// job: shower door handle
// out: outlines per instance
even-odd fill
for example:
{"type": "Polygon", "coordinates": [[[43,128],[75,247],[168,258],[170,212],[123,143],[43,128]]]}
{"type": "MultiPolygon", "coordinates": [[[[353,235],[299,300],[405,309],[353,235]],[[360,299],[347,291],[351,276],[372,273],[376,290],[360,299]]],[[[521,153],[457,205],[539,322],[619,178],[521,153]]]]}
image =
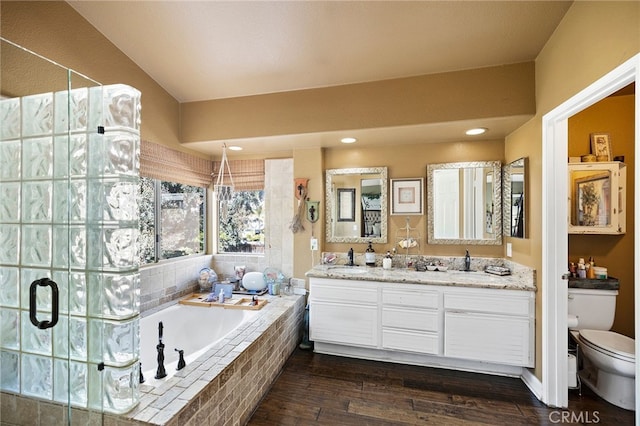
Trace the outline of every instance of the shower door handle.
{"type": "Polygon", "coordinates": [[[57,324],[59,313],[59,293],[57,284],[48,278],[42,278],[31,283],[30,288],[29,306],[30,320],[33,325],[40,329],[45,329],[53,327],[57,324]],[[37,318],[36,300],[37,288],[38,286],[45,287],[51,287],[52,297],[52,316],[51,321],[44,320],[40,322],[37,318]]]}

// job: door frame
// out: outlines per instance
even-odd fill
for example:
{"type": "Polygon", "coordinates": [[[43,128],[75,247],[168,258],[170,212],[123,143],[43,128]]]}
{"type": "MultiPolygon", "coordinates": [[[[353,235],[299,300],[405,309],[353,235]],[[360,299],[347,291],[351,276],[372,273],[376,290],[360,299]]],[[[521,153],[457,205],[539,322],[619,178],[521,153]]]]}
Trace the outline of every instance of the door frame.
{"type": "MultiPolygon", "coordinates": [[[[567,314],[567,287],[561,278],[567,271],[568,241],[567,237],[568,197],[567,161],[568,155],[568,118],[574,115],[629,84],[640,81],[640,54],[637,54],[542,117],[542,277],[542,402],[552,407],[568,407],[567,314]]],[[[640,229],[636,229],[634,237],[634,305],[640,308],[640,229]]],[[[635,106],[635,152],[640,153],[640,99],[636,87],[635,106]]],[[[640,171],[637,166],[633,177],[635,184],[635,222],[640,224],[640,209],[637,204],[640,199],[640,171]]],[[[640,329],[640,309],[636,308],[634,316],[636,335],[640,329]]],[[[640,341],[635,339],[636,354],[640,354],[640,341]]],[[[636,380],[636,395],[640,395],[640,381],[636,380]]],[[[636,412],[640,412],[640,398],[636,398],[636,412]]],[[[640,369],[640,364],[636,358],[636,377],[640,369]]],[[[635,420],[640,425],[640,419],[635,420]]]]}

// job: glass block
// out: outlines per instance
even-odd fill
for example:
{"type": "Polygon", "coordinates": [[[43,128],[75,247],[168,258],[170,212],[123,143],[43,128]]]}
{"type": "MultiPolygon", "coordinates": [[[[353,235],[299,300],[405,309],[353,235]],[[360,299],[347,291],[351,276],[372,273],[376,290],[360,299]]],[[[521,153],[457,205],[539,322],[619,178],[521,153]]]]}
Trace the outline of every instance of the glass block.
{"type": "Polygon", "coordinates": [[[53,351],[54,357],[69,358],[76,360],[83,361],[87,360],[87,323],[86,318],[69,316],[60,316],[58,325],[53,328],[54,344],[53,351]]]}
{"type": "Polygon", "coordinates": [[[79,315],[83,316],[86,315],[87,309],[86,305],[87,301],[87,293],[86,274],[83,272],[75,272],[69,273],[61,271],[55,271],[53,275],[53,280],[58,284],[60,292],[60,303],[59,301],[60,312],[64,314],[79,315]]]}
{"type": "Polygon", "coordinates": [[[16,309],[3,308],[0,312],[0,347],[7,349],[13,349],[20,350],[20,311],[16,309]]]}
{"type": "Polygon", "coordinates": [[[22,183],[22,220],[26,223],[50,223],[52,219],[53,183],[48,181],[26,181],[22,183]]]}
{"type": "Polygon", "coordinates": [[[21,187],[19,182],[12,182],[10,183],[0,183],[0,200],[3,200],[0,204],[0,223],[18,223],[20,220],[20,201],[21,187]]]}
{"type": "Polygon", "coordinates": [[[86,407],[88,400],[88,365],[84,363],[62,360],[58,359],[54,359],[54,400],[64,403],[70,402],[72,406],[86,407]]]}
{"type": "Polygon", "coordinates": [[[137,176],[138,172],[137,163],[139,155],[139,136],[135,134],[127,132],[116,132],[109,132],[103,135],[95,134],[91,135],[91,142],[89,147],[90,155],[90,163],[89,167],[91,176],[137,176]]]}
{"type": "Polygon", "coordinates": [[[19,307],[19,269],[15,267],[2,267],[0,270],[0,307],[19,307]]]}
{"type": "Polygon", "coordinates": [[[90,88],[90,128],[94,128],[102,124],[108,130],[117,130],[124,129],[139,132],[141,115],[140,92],[132,87],[120,84],[90,88]]]}
{"type": "Polygon", "coordinates": [[[22,140],[22,179],[41,179],[53,176],[53,137],[40,137],[42,138],[26,139],[22,140]]]}
{"type": "Polygon", "coordinates": [[[34,396],[43,399],[52,399],[52,394],[53,364],[51,358],[28,354],[23,353],[21,359],[22,394],[34,396]]]}
{"type": "Polygon", "coordinates": [[[0,224],[0,264],[11,265],[18,265],[20,242],[20,225],[0,224]]]}
{"type": "Polygon", "coordinates": [[[89,275],[89,293],[90,315],[103,318],[120,319],[130,318],[138,312],[136,302],[136,290],[139,290],[139,274],[108,274],[93,273],[89,275]]]}
{"type": "Polygon", "coordinates": [[[19,374],[20,370],[20,358],[19,353],[10,351],[0,351],[0,390],[14,392],[19,392],[20,388],[20,378],[19,374]]]}
{"type": "Polygon", "coordinates": [[[51,134],[53,130],[53,122],[54,118],[53,105],[53,93],[40,94],[22,97],[22,137],[27,137],[45,135],[51,134]]]}
{"type": "MultiPolygon", "coordinates": [[[[49,271],[45,269],[27,268],[22,268],[20,272],[20,304],[22,309],[27,310],[29,309],[29,293],[31,284],[37,280],[50,277],[49,271]]],[[[52,306],[51,299],[52,294],[50,287],[42,287],[38,286],[36,294],[36,305],[39,312],[45,312],[48,318],[50,317],[51,307],[52,306]]],[[[31,324],[28,318],[27,316],[27,324],[31,324]]],[[[62,283],[58,283],[60,288],[61,284],[62,283]]],[[[38,318],[41,320],[46,318],[38,318]]]]}
{"type": "Polygon", "coordinates": [[[130,271],[138,267],[137,246],[138,229],[127,229],[109,228],[97,229],[89,228],[87,231],[87,264],[90,269],[102,269],[106,271],[130,271]]]}
{"type": "Polygon", "coordinates": [[[0,180],[16,180],[20,179],[21,173],[21,153],[22,147],[20,141],[14,141],[10,142],[4,142],[0,143],[0,180]]]}
{"type": "Polygon", "coordinates": [[[97,364],[91,363],[88,366],[88,376],[89,380],[88,385],[88,408],[95,410],[102,411],[104,390],[103,384],[105,376],[102,371],[98,371],[97,364]]]}
{"type": "Polygon", "coordinates": [[[88,192],[92,195],[89,201],[89,220],[93,222],[102,222],[113,223],[130,222],[130,224],[137,224],[137,220],[139,215],[137,179],[124,181],[120,179],[90,179],[88,192]]]}
{"type": "Polygon", "coordinates": [[[121,368],[106,367],[102,373],[104,376],[104,395],[103,408],[105,412],[115,413],[120,414],[128,411],[135,406],[139,398],[139,373],[137,363],[127,367],[121,368]]]}
{"type": "Polygon", "coordinates": [[[122,366],[137,360],[136,352],[139,332],[139,319],[137,316],[131,319],[122,321],[117,321],[94,319],[89,319],[90,328],[89,335],[89,359],[93,362],[97,362],[104,361],[107,365],[116,366],[122,366]]]}
{"type": "Polygon", "coordinates": [[[75,134],[68,136],[66,135],[56,136],[54,140],[54,176],[59,178],[62,177],[82,177],[86,175],[88,169],[87,134],[75,134]]]}
{"type": "Polygon", "coordinates": [[[22,229],[21,260],[21,265],[32,266],[51,266],[51,261],[52,246],[51,237],[52,239],[51,227],[46,225],[24,225],[22,229]]]}
{"type": "Polygon", "coordinates": [[[15,139],[20,137],[21,121],[20,98],[0,99],[0,123],[3,123],[0,127],[0,140],[5,141],[11,139],[15,139]]]}
{"type": "MultiPolygon", "coordinates": [[[[41,354],[50,356],[52,353],[52,332],[53,328],[45,329],[40,329],[33,325],[30,320],[30,316],[28,311],[21,311],[21,329],[22,351],[25,352],[41,354]]],[[[51,320],[51,313],[47,313],[38,311],[36,316],[39,321],[47,320],[51,320]]]]}
{"type": "Polygon", "coordinates": [[[53,219],[54,223],[85,223],[87,218],[87,185],[85,179],[73,179],[69,181],[57,181],[53,183],[53,219]]]}
{"type": "Polygon", "coordinates": [[[62,267],[67,266],[74,269],[83,269],[86,265],[86,228],[78,226],[67,227],[65,226],[55,226],[53,229],[53,266],[62,267]]]}
{"type": "Polygon", "coordinates": [[[55,92],[55,101],[56,105],[55,112],[55,133],[59,133],[83,131],[87,131],[88,117],[88,88],[81,88],[68,91],[55,92]]]}

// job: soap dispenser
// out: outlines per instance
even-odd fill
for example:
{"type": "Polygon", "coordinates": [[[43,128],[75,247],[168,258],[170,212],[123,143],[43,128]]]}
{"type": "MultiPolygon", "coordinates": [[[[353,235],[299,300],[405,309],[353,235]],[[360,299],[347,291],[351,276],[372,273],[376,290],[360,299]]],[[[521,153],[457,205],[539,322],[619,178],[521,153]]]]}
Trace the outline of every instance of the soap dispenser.
{"type": "Polygon", "coordinates": [[[373,245],[370,241],[367,248],[365,251],[365,264],[368,266],[375,266],[376,257],[375,256],[375,252],[372,246],[373,245]]]}
{"type": "Polygon", "coordinates": [[[390,251],[387,251],[387,252],[384,258],[383,259],[383,269],[391,269],[392,267],[392,257],[390,251]]]}

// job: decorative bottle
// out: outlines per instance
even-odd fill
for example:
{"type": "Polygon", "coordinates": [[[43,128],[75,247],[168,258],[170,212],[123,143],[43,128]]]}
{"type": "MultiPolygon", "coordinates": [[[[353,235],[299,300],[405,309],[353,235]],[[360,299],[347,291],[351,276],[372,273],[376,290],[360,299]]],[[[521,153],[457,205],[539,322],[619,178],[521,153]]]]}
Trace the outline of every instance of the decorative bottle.
{"type": "Polygon", "coordinates": [[[392,267],[392,257],[390,251],[387,251],[387,252],[384,258],[383,259],[383,269],[391,269],[392,267]]]}
{"type": "Polygon", "coordinates": [[[219,294],[218,299],[219,303],[224,303],[225,301],[225,294],[223,289],[221,289],[219,294]]]}
{"type": "Polygon", "coordinates": [[[370,241],[367,248],[365,251],[365,264],[368,266],[375,266],[376,257],[375,256],[375,252],[372,246],[371,242],[370,241]]]}

